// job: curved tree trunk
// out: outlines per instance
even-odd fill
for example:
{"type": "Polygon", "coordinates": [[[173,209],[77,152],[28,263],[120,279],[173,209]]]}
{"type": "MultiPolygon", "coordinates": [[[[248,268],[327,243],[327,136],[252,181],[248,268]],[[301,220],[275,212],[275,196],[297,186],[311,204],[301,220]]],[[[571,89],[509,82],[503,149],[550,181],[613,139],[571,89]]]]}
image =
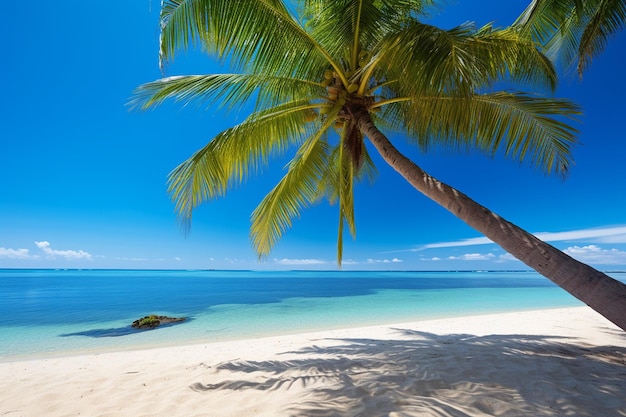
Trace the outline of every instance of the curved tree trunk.
{"type": "Polygon", "coordinates": [[[359,129],[367,136],[387,163],[391,166],[419,191],[439,204],[496,243],[509,253],[558,285],[621,328],[626,331],[626,285],[591,267],[576,260],[506,220],[474,201],[464,194],[430,176],[396,149],[386,137],[373,123],[367,111],[363,110],[354,115],[359,129]]]}

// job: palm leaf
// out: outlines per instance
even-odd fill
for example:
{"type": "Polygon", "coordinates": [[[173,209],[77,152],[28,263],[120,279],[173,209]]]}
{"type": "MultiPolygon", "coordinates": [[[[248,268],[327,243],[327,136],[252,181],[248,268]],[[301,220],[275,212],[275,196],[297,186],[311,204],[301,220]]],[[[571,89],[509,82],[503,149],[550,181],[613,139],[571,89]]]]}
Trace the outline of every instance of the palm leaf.
{"type": "Polygon", "coordinates": [[[201,46],[222,59],[227,59],[237,69],[247,68],[248,72],[309,78],[312,73],[321,74],[324,68],[330,64],[338,69],[341,68],[331,57],[302,27],[291,15],[283,2],[279,0],[238,0],[235,8],[231,0],[163,0],[161,16],[161,64],[174,58],[174,53],[177,48],[187,49],[195,44],[201,46]]]}
{"type": "MultiPolygon", "coordinates": [[[[365,146],[362,147],[362,153],[358,162],[354,160],[350,147],[346,145],[347,137],[352,134],[350,126],[345,126],[342,131],[340,142],[334,147],[331,153],[320,183],[319,192],[325,194],[331,204],[338,203],[338,211],[339,219],[338,223],[337,254],[338,265],[341,265],[343,256],[343,232],[346,225],[352,237],[356,237],[356,227],[354,205],[354,193],[355,181],[367,178],[372,182],[376,174],[376,168],[365,146]]],[[[363,137],[359,130],[360,140],[361,145],[363,137]]]]}
{"type": "Polygon", "coordinates": [[[431,1],[363,0],[336,0],[332,1],[324,0],[307,0],[304,4],[306,27],[313,37],[317,39],[332,56],[341,57],[346,66],[352,69],[358,67],[358,53],[362,50],[368,50],[379,40],[380,36],[391,31],[399,29],[408,16],[419,13],[432,3],[431,1]]]}
{"type": "Polygon", "coordinates": [[[378,57],[375,63],[387,81],[397,80],[388,87],[396,91],[396,97],[409,96],[417,96],[427,91],[437,91],[466,96],[473,94],[476,89],[488,86],[505,77],[553,89],[556,85],[557,79],[553,66],[547,58],[537,50],[536,45],[513,30],[509,29],[495,30],[490,25],[477,29],[469,24],[448,30],[444,30],[415,21],[399,32],[384,39],[377,48],[378,57]]]}
{"type": "Polygon", "coordinates": [[[276,108],[253,114],[244,122],[220,133],[205,146],[171,172],[168,177],[168,190],[184,225],[191,221],[193,210],[202,203],[225,195],[227,190],[245,180],[251,172],[257,172],[269,163],[269,157],[281,155],[292,145],[299,145],[314,129],[315,123],[310,123],[311,105],[304,103],[290,103],[276,108]]]}
{"type": "Polygon", "coordinates": [[[577,131],[563,120],[573,119],[580,114],[580,109],[568,100],[552,99],[532,96],[522,93],[497,92],[488,94],[478,94],[470,98],[460,98],[451,96],[425,97],[413,103],[397,103],[396,105],[403,108],[404,119],[410,121],[406,128],[419,142],[423,150],[435,145],[457,148],[475,148],[493,156],[498,150],[502,150],[506,157],[529,163],[547,173],[566,175],[572,160],[571,153],[577,131]]]}
{"type": "Polygon", "coordinates": [[[578,10],[582,9],[582,2],[577,0],[532,0],[522,14],[516,20],[512,26],[518,29],[522,35],[529,37],[541,44],[546,44],[562,26],[564,21],[579,14],[578,10]]]}
{"type": "Polygon", "coordinates": [[[300,99],[302,97],[308,98],[322,95],[325,91],[321,84],[292,78],[244,74],[210,74],[206,75],[177,76],[165,78],[144,84],[135,90],[131,106],[145,109],[156,106],[169,99],[173,99],[186,105],[193,101],[202,102],[209,106],[216,105],[220,108],[225,107],[242,106],[252,97],[257,97],[257,109],[272,107],[281,103],[300,99]]]}
{"type": "Polygon", "coordinates": [[[580,44],[578,54],[580,58],[577,69],[580,75],[590,65],[593,57],[599,55],[605,48],[609,37],[624,27],[626,20],[626,0],[601,0],[597,9],[586,26],[581,36],[580,44]]]}
{"type": "Polygon", "coordinates": [[[289,165],[288,172],[279,182],[265,197],[251,215],[251,236],[254,247],[260,257],[267,256],[275,244],[292,225],[292,221],[295,217],[299,217],[301,211],[319,199],[318,183],[327,165],[327,143],[320,139],[331,125],[331,121],[327,121],[325,125],[305,142],[289,165]]]}
{"type": "Polygon", "coordinates": [[[350,154],[347,152],[347,148],[343,144],[339,147],[339,171],[338,176],[339,184],[338,189],[339,195],[338,199],[339,203],[339,219],[338,242],[337,241],[338,253],[337,258],[339,265],[341,265],[343,254],[343,237],[344,221],[347,226],[352,236],[356,237],[356,228],[354,214],[354,186],[355,172],[356,168],[350,154]]]}
{"type": "Polygon", "coordinates": [[[626,0],[533,0],[513,25],[522,33],[538,41],[553,58],[561,60],[567,65],[576,64],[580,76],[588,66],[592,59],[603,51],[609,38],[624,27],[626,20],[626,0]]]}

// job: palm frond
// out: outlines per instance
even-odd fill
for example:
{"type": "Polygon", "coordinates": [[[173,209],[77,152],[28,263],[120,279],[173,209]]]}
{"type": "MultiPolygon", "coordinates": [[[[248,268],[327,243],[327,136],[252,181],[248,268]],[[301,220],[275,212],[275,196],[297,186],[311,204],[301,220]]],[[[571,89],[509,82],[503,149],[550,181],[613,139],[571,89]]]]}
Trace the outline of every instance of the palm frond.
{"type": "Polygon", "coordinates": [[[347,68],[355,69],[358,65],[358,55],[361,50],[367,50],[378,41],[381,35],[400,27],[400,22],[421,8],[421,2],[360,0],[356,1],[351,0],[321,1],[305,1],[304,10],[307,30],[328,50],[331,55],[342,58],[347,68]],[[407,8],[407,3],[412,3],[414,10],[407,8]]]}
{"type": "Polygon", "coordinates": [[[277,156],[282,154],[292,145],[299,145],[315,130],[314,123],[310,123],[311,105],[304,103],[290,103],[285,105],[253,114],[244,122],[220,133],[205,146],[171,172],[168,177],[168,190],[180,218],[184,225],[190,223],[193,210],[202,203],[223,196],[227,190],[245,180],[251,172],[255,173],[268,164],[271,155],[277,156]]]}
{"type": "Polygon", "coordinates": [[[356,226],[354,216],[354,184],[356,171],[352,159],[341,142],[333,147],[330,154],[328,163],[321,179],[318,191],[319,194],[323,193],[332,205],[338,202],[337,258],[338,264],[341,265],[343,256],[343,235],[344,229],[347,225],[353,237],[356,235],[356,226]]]}
{"type": "Polygon", "coordinates": [[[222,163],[222,156],[219,150],[219,140],[213,140],[187,160],[175,168],[168,176],[168,192],[175,204],[175,208],[182,226],[188,230],[190,226],[194,209],[205,201],[215,199],[224,195],[228,189],[229,177],[222,163]]]}
{"type": "Polygon", "coordinates": [[[468,41],[467,46],[471,53],[479,63],[477,68],[484,68],[491,81],[506,79],[516,82],[521,82],[555,91],[558,80],[556,71],[550,59],[541,52],[538,44],[520,35],[518,31],[512,28],[494,29],[489,24],[478,30],[468,41]]]}
{"type": "Polygon", "coordinates": [[[494,29],[489,25],[477,29],[470,25],[461,26],[449,30],[445,30],[418,22],[413,22],[400,32],[388,37],[381,42],[378,61],[379,72],[386,75],[386,80],[393,79],[398,81],[388,87],[396,90],[396,96],[417,96],[427,91],[436,91],[465,96],[473,94],[476,89],[483,88],[507,77],[516,80],[553,89],[556,85],[557,77],[551,62],[539,51],[533,42],[511,29],[494,29]]]}
{"type": "Polygon", "coordinates": [[[251,215],[251,236],[253,245],[260,257],[267,256],[275,244],[282,236],[285,231],[291,228],[293,219],[299,216],[301,211],[320,198],[318,190],[318,183],[326,167],[328,154],[326,142],[321,139],[331,124],[329,120],[325,125],[313,135],[307,139],[289,165],[288,172],[270,192],[264,198],[251,215]]]}
{"type": "Polygon", "coordinates": [[[581,24],[579,18],[576,14],[571,14],[562,21],[561,26],[558,31],[554,33],[550,39],[544,43],[543,49],[553,62],[567,69],[575,65],[579,58],[578,54],[579,50],[581,30],[581,24]]]}
{"type": "MultiPolygon", "coordinates": [[[[340,145],[336,145],[331,149],[327,168],[324,172],[322,179],[319,186],[319,195],[326,197],[331,204],[336,204],[340,196],[340,190],[341,178],[339,169],[341,166],[341,158],[340,145]]],[[[367,180],[374,181],[378,173],[375,165],[366,147],[365,146],[361,168],[359,171],[354,170],[355,179],[359,181],[367,180]]]]}
{"type": "MultiPolygon", "coordinates": [[[[578,0],[532,0],[524,11],[511,26],[520,31],[521,34],[530,38],[536,41],[540,44],[546,44],[562,26],[562,23],[570,17],[577,15],[575,7],[577,7],[578,0]]],[[[578,6],[583,6],[579,3],[578,6]]]]}
{"type": "Polygon", "coordinates": [[[586,20],[585,16],[592,7],[591,3],[597,4],[597,0],[588,0],[586,3],[580,0],[555,0],[551,1],[539,0],[534,0],[516,21],[513,26],[521,35],[534,40],[541,45],[546,54],[556,63],[563,63],[566,67],[577,61],[578,48],[582,31],[586,20]]]}
{"type": "Polygon", "coordinates": [[[245,68],[252,73],[261,73],[302,78],[308,78],[313,72],[320,73],[329,65],[339,68],[338,64],[301,26],[290,14],[284,3],[279,0],[238,0],[235,8],[231,0],[163,0],[161,16],[161,44],[160,55],[162,64],[174,58],[175,50],[179,48],[186,49],[194,45],[199,45],[223,59],[227,59],[239,70],[245,68]]]}
{"type": "Polygon", "coordinates": [[[603,51],[609,38],[624,27],[626,20],[626,0],[533,0],[513,25],[524,35],[532,38],[544,46],[546,51],[556,59],[562,61],[567,65],[575,64],[580,76],[590,64],[592,59],[603,51]]]}
{"type": "Polygon", "coordinates": [[[186,105],[192,102],[200,102],[210,106],[216,105],[220,108],[225,107],[242,106],[252,97],[257,97],[257,110],[278,105],[280,103],[298,100],[304,97],[309,98],[322,95],[325,91],[321,84],[292,78],[247,74],[209,74],[207,75],[194,75],[169,77],[144,84],[137,88],[130,103],[131,107],[139,107],[144,110],[158,105],[169,99],[173,99],[186,105]]]}
{"type": "Polygon", "coordinates": [[[579,74],[582,74],[591,63],[592,59],[604,50],[610,36],[622,29],[626,23],[626,0],[601,0],[597,9],[586,26],[581,36],[580,44],[578,52],[579,60],[577,68],[579,74]]]}
{"type": "Polygon", "coordinates": [[[399,81],[403,87],[404,94],[413,96],[426,89],[442,90],[455,90],[466,94],[473,90],[479,76],[478,84],[483,84],[487,81],[483,74],[472,70],[473,61],[461,46],[472,31],[472,27],[460,27],[450,30],[444,30],[414,20],[401,31],[391,34],[380,42],[375,49],[376,59],[371,61],[379,67],[380,72],[387,75],[387,79],[391,78],[399,81]]]}
{"type": "Polygon", "coordinates": [[[476,148],[492,156],[501,149],[506,157],[529,163],[547,173],[554,173],[565,176],[572,161],[572,148],[575,144],[576,130],[564,121],[574,119],[581,113],[579,107],[566,100],[537,97],[521,93],[498,92],[487,94],[478,94],[470,98],[446,97],[425,97],[414,103],[397,103],[405,112],[404,119],[411,121],[406,127],[409,132],[417,138],[423,150],[435,145],[459,148],[476,148]]]}
{"type": "Polygon", "coordinates": [[[359,162],[355,161],[351,147],[345,143],[352,134],[349,128],[343,128],[340,141],[332,150],[319,185],[319,193],[324,194],[331,204],[338,203],[338,215],[337,256],[338,264],[341,265],[343,254],[343,233],[346,226],[352,236],[356,238],[356,228],[354,204],[354,189],[356,181],[367,178],[372,182],[377,173],[374,163],[362,141],[362,136],[360,142],[362,147],[359,162]]]}

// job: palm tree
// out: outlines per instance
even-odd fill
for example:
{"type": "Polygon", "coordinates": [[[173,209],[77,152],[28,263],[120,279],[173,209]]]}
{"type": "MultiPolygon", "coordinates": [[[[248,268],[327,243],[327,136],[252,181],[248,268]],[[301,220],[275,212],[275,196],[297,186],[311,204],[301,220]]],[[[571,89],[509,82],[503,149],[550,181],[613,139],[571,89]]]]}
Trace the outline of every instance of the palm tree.
{"type": "Polygon", "coordinates": [[[397,150],[382,131],[399,130],[424,151],[441,146],[459,149],[475,149],[493,155],[500,150],[508,157],[526,162],[550,174],[567,175],[576,132],[566,121],[579,115],[579,109],[569,101],[512,91],[491,91],[498,82],[518,83],[553,90],[558,79],[552,64],[538,49],[536,43],[516,27],[500,29],[463,25],[446,31],[418,20],[434,0],[308,0],[298,3],[297,11],[290,9],[291,2],[279,0],[239,0],[236,7],[228,0],[163,0],[161,14],[161,63],[172,59],[176,50],[197,45],[231,64],[237,73],[168,77],[138,87],[133,104],[148,108],[171,98],[185,102],[196,100],[227,107],[253,102],[256,108],[243,122],[218,134],[204,147],[170,173],[168,187],[183,222],[189,225],[194,207],[220,196],[267,164],[270,156],[296,150],[285,175],[252,213],[251,239],[260,257],[265,257],[301,211],[323,198],[338,204],[338,261],[341,265],[343,230],[355,231],[353,191],[356,181],[375,172],[366,138],[383,159],[414,187],[527,264],[592,307],[620,327],[626,330],[626,285],[570,257],[485,208],[457,190],[432,177],[397,150]]]}
{"type": "Polygon", "coordinates": [[[514,25],[520,27],[522,31],[544,46],[548,53],[561,58],[566,65],[574,64],[580,77],[589,66],[593,58],[603,51],[610,37],[623,28],[626,21],[626,0],[533,0],[514,25]]]}

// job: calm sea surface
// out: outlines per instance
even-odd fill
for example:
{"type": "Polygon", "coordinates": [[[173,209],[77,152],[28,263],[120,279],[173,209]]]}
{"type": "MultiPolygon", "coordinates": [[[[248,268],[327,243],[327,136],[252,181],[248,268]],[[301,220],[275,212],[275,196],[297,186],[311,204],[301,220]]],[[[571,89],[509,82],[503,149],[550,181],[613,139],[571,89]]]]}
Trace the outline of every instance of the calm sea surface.
{"type": "MultiPolygon", "coordinates": [[[[583,304],[535,272],[334,272],[292,271],[287,272],[215,271],[33,270],[0,270],[0,361],[29,357],[228,340],[327,329],[488,313],[574,306],[583,304]],[[159,314],[189,318],[185,323],[146,331],[136,331],[129,326],[132,321],[149,314],[159,314]]],[[[623,281],[626,273],[610,274],[623,281]]]]}

